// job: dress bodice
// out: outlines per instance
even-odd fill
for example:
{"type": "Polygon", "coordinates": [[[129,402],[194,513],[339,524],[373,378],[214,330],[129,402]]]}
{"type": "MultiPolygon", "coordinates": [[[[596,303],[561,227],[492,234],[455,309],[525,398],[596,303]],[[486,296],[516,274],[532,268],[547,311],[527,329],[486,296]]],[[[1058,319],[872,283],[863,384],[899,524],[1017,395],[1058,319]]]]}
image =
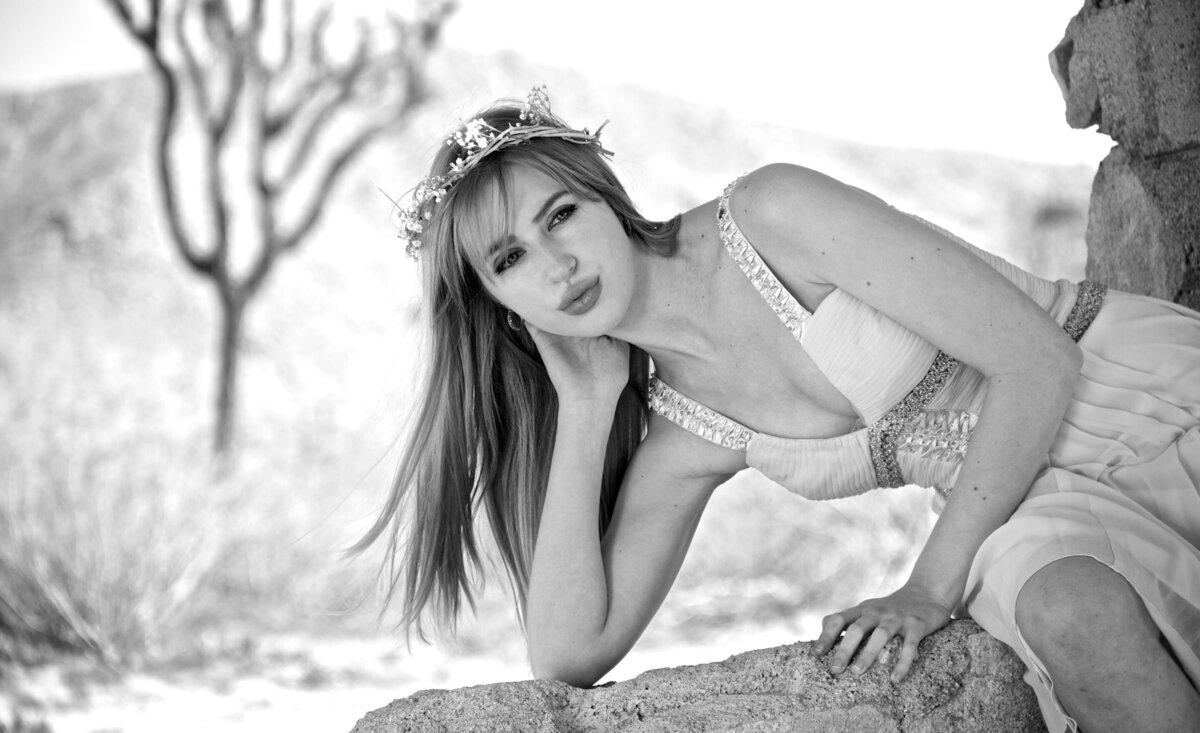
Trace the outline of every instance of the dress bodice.
{"type": "MultiPolygon", "coordinates": [[[[782,323],[793,334],[822,373],[847,399],[860,416],[861,428],[833,438],[813,439],[786,438],[758,432],[698,403],[652,376],[649,391],[651,408],[678,425],[714,443],[746,453],[746,464],[788,489],[813,500],[851,496],[881,486],[898,486],[913,483],[936,489],[943,497],[954,484],[982,405],[986,382],[977,370],[960,363],[897,322],[839,288],[828,294],[812,313],[806,311],[776,277],[734,221],[728,201],[737,180],[726,188],[718,203],[718,225],[724,247],[782,323]]],[[[917,219],[972,252],[1007,277],[1067,329],[1084,327],[1103,296],[1103,287],[1040,279],[921,219],[917,219]]]]}

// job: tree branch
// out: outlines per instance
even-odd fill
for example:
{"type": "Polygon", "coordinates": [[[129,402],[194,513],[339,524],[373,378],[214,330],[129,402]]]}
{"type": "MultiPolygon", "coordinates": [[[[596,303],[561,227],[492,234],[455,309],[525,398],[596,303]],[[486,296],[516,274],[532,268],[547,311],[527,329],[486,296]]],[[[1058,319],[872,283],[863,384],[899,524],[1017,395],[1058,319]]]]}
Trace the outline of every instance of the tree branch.
{"type": "MultiPolygon", "coordinates": [[[[304,108],[324,96],[320,93],[329,86],[330,77],[337,75],[329,63],[324,47],[324,36],[331,18],[329,5],[321,7],[308,29],[305,42],[308,52],[305,61],[308,68],[300,86],[290,100],[283,102],[268,114],[269,123],[266,127],[268,137],[276,137],[291,127],[301,115],[304,108]]],[[[288,50],[282,62],[274,69],[274,74],[296,68],[302,63],[290,48],[298,35],[294,31],[294,7],[289,1],[284,10],[289,14],[288,22],[290,26],[287,44],[288,50]]]]}
{"type": "Polygon", "coordinates": [[[161,0],[152,0],[150,8],[151,16],[148,22],[144,27],[140,27],[134,19],[131,8],[124,0],[107,0],[109,5],[117,16],[122,25],[127,29],[137,42],[145,47],[152,53],[157,54],[158,50],[158,33],[159,19],[161,12],[161,0]]]}
{"type": "Polygon", "coordinates": [[[250,167],[259,202],[256,213],[258,226],[259,252],[251,273],[240,287],[246,299],[253,296],[272,267],[276,248],[275,241],[276,235],[275,210],[277,203],[274,192],[269,187],[266,175],[266,148],[269,138],[265,130],[267,123],[267,94],[271,82],[278,78],[264,64],[259,44],[262,31],[262,2],[257,0],[251,15],[251,25],[254,35],[248,39],[246,63],[251,85],[260,93],[252,94],[248,104],[252,105],[251,119],[257,122],[257,128],[251,130],[250,167]]]}
{"type": "Polygon", "coordinates": [[[283,53],[278,68],[285,69],[290,66],[295,55],[295,5],[294,0],[285,0],[283,7],[284,20],[283,37],[283,53]]]}
{"type": "Polygon", "coordinates": [[[321,215],[325,202],[337,181],[350,163],[360,155],[375,138],[388,128],[388,121],[375,121],[364,126],[342,148],[339,153],[332,157],[322,176],[319,184],[310,198],[310,202],[300,209],[308,213],[291,232],[280,237],[280,249],[286,251],[295,248],[309,233],[321,215]]]}
{"type": "Polygon", "coordinates": [[[327,130],[333,117],[353,96],[356,86],[369,70],[368,63],[369,46],[362,37],[352,60],[343,70],[332,76],[333,94],[312,116],[307,126],[302,133],[280,177],[280,181],[287,181],[295,177],[311,155],[317,139],[327,130]]]}
{"type": "Polygon", "coordinates": [[[309,30],[308,42],[309,62],[314,69],[323,70],[328,68],[328,60],[325,54],[324,37],[332,18],[331,9],[328,4],[324,4],[318,11],[309,30]]]}
{"type": "Polygon", "coordinates": [[[211,43],[219,50],[218,57],[222,59],[227,70],[223,96],[219,106],[213,104],[208,110],[208,123],[216,140],[223,142],[242,96],[248,52],[254,52],[249,47],[255,40],[261,28],[262,18],[262,0],[255,0],[248,22],[248,27],[239,31],[234,24],[227,2],[223,0],[205,0],[204,6],[207,32],[211,43]]]}
{"type": "Polygon", "coordinates": [[[216,112],[212,119],[213,133],[218,140],[223,140],[228,132],[235,113],[243,94],[247,61],[245,55],[252,40],[239,38],[233,41],[227,53],[231,57],[229,61],[229,73],[226,92],[220,110],[216,112]]]}
{"type": "Polygon", "coordinates": [[[190,83],[195,91],[198,107],[206,125],[211,126],[210,115],[212,106],[206,78],[202,70],[197,56],[186,33],[185,20],[191,4],[191,0],[182,0],[175,18],[174,33],[179,44],[190,83]]]}
{"type": "Polygon", "coordinates": [[[156,73],[163,87],[163,98],[158,130],[156,161],[168,223],[176,249],[194,271],[205,274],[212,274],[216,264],[213,255],[200,255],[194,241],[188,234],[183,224],[178,201],[177,184],[170,162],[170,150],[177,126],[179,99],[178,81],[163,57],[159,45],[162,17],[160,0],[152,0],[150,8],[150,20],[146,26],[138,27],[127,4],[122,0],[109,0],[111,5],[122,23],[139,42],[148,50],[156,73]]]}

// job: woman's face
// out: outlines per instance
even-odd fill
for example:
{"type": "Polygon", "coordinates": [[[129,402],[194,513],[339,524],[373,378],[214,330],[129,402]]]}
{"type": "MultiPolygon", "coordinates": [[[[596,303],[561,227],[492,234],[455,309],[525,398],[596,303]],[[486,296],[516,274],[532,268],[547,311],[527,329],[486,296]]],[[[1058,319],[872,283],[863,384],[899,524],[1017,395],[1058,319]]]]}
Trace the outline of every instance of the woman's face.
{"type": "Polygon", "coordinates": [[[636,274],[634,246],[611,208],[602,201],[593,201],[572,193],[545,173],[518,164],[507,171],[507,190],[510,208],[508,236],[482,246],[484,250],[476,260],[477,271],[487,291],[503,305],[542,330],[566,336],[596,336],[609,333],[621,323],[629,307],[636,274]]]}

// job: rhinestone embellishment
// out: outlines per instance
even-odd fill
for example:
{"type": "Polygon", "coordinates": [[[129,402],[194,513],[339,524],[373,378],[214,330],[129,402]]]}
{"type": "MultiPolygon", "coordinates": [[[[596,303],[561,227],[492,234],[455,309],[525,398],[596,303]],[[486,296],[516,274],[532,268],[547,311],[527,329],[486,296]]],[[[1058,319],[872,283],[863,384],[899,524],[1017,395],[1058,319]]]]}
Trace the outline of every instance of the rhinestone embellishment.
{"type": "Polygon", "coordinates": [[[733,190],[741,179],[740,177],[726,187],[718,203],[718,223],[721,238],[729,254],[780,320],[798,341],[802,338],[803,328],[811,313],[802,307],[786,288],[781,283],[741,232],[729,211],[729,199],[733,190]]]}
{"type": "Polygon", "coordinates": [[[894,488],[904,486],[907,482],[903,476],[896,455],[897,441],[900,432],[909,422],[945,384],[959,363],[956,359],[939,350],[928,371],[906,396],[884,416],[867,428],[872,463],[879,487],[894,488]]]}
{"type": "Polygon", "coordinates": [[[1079,341],[1098,313],[1103,303],[1108,288],[1103,284],[1092,281],[1085,280],[1078,283],[1076,300],[1064,324],[1063,328],[1073,340],[1079,341]]]}
{"type": "Polygon", "coordinates": [[[966,451],[978,418],[976,414],[968,411],[952,410],[921,410],[902,432],[897,444],[897,449],[911,452],[919,457],[939,461],[959,461],[966,451]]]}
{"type": "Polygon", "coordinates": [[[675,390],[653,374],[648,383],[649,405],[653,411],[695,435],[714,443],[733,450],[744,451],[755,433],[741,424],[722,415],[675,390]]]}

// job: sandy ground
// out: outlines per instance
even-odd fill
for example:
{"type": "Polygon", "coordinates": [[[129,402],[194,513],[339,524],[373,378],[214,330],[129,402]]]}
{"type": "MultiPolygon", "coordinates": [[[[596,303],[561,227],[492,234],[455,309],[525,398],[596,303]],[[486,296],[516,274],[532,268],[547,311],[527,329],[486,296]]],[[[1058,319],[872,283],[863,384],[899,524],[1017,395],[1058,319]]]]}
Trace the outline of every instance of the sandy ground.
{"type": "MultiPolygon", "coordinates": [[[[53,733],[158,733],[162,731],[240,733],[286,730],[292,733],[347,731],[367,712],[422,689],[463,687],[529,678],[524,659],[505,659],[484,655],[453,655],[434,647],[414,645],[410,653],[390,638],[339,637],[325,638],[293,635],[262,638],[253,652],[254,663],[235,660],[212,663],[193,669],[128,675],[118,680],[60,665],[10,673],[0,694],[0,723],[19,714],[26,724],[45,722],[53,733]]],[[[718,661],[739,652],[794,642],[813,635],[800,635],[795,628],[814,629],[816,620],[806,617],[801,623],[721,632],[700,643],[665,642],[640,644],[605,680],[626,680],[648,669],[718,661]]]]}

